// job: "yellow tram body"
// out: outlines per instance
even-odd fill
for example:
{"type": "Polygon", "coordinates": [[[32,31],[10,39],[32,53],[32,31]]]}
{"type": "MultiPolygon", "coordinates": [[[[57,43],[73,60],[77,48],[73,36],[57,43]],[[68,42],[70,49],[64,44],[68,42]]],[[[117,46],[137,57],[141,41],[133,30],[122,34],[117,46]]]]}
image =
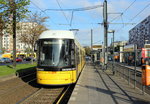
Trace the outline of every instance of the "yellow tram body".
{"type": "MultiPolygon", "coordinates": [[[[73,60],[74,64],[73,67],[68,67],[68,66],[63,68],[61,65],[62,68],[58,67],[58,69],[57,66],[59,66],[60,63],[58,63],[55,67],[55,63],[52,64],[54,64],[52,68],[52,70],[50,66],[45,67],[40,66],[40,60],[40,59],[42,60],[45,60],[40,57],[44,57],[43,56],[50,62],[55,59],[52,58],[50,61],[48,58],[46,58],[49,57],[47,54],[38,55],[40,54],[40,50],[42,46],[38,45],[36,46],[40,46],[37,49],[38,64],[39,64],[37,67],[37,83],[43,85],[65,85],[72,84],[76,82],[85,64],[85,58],[84,60],[85,54],[85,50],[81,46],[74,38],[73,33],[70,31],[53,31],[49,30],[49,31],[44,32],[39,39],[55,39],[56,36],[56,39],[69,39],[71,38],[75,46],[74,53],[75,54],[71,54],[70,52],[70,59],[71,59],[73,55],[74,59],[66,62],[72,63],[71,62],[69,62],[73,60]],[[48,56],[46,57],[45,55],[47,55],[48,56]],[[61,33],[61,37],[60,35],[61,33]]],[[[53,41],[48,41],[50,42],[45,42],[47,46],[47,44],[51,44],[56,45],[57,44],[56,40],[54,44],[51,42],[53,41]]],[[[58,52],[53,52],[55,53],[50,56],[55,56],[55,55],[58,52]]],[[[60,61],[65,59],[64,55],[61,56],[63,57],[60,61]]],[[[55,62],[59,61],[57,60],[53,61],[55,62]]],[[[43,48],[42,53],[44,49],[45,48],[43,48]]],[[[45,53],[48,51],[44,51],[45,53]]],[[[59,47],[62,46],[61,44],[59,47]]],[[[47,63],[49,62],[45,62],[46,64],[47,63]]],[[[44,43],[43,41],[42,45],[44,43]]],[[[65,54],[68,52],[64,53],[65,54]]],[[[41,44],[40,42],[39,44],[41,44]]],[[[68,47],[70,47],[69,45],[68,47]]],[[[55,49],[54,47],[53,49],[55,49]]],[[[56,56],[57,57],[57,54],[56,56]]],[[[41,62],[42,63],[42,61],[41,62]]]]}
{"type": "Polygon", "coordinates": [[[62,85],[71,84],[76,82],[76,77],[77,79],[76,74],[76,70],[72,70],[74,71],[38,71],[37,74],[38,72],[37,77],[38,77],[37,81],[39,84],[48,85],[62,85]]]}

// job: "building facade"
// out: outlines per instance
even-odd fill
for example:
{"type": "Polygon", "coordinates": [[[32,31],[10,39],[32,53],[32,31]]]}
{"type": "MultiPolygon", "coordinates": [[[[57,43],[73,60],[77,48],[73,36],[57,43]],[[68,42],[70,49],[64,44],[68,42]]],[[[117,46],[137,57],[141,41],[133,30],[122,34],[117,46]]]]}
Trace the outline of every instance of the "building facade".
{"type": "Polygon", "coordinates": [[[150,43],[150,16],[149,16],[141,22],[129,31],[129,44],[137,44],[138,49],[139,48],[143,48],[145,43],[150,43]]]}
{"type": "MultiPolygon", "coordinates": [[[[32,29],[30,28],[34,26],[38,24],[37,23],[23,22],[21,22],[17,24],[18,28],[16,31],[16,50],[18,53],[22,53],[26,51],[25,50],[29,47],[31,46],[25,44],[25,43],[20,40],[20,37],[24,34],[30,34],[29,29],[29,28],[32,29]]],[[[4,34],[2,38],[2,43],[3,49],[4,49],[6,53],[12,53],[13,49],[13,35],[12,34],[7,32],[4,30],[3,34],[4,34]]]]}
{"type": "MultiPolygon", "coordinates": [[[[114,43],[114,47],[120,46],[124,46],[127,45],[128,41],[115,41],[114,43]]],[[[113,43],[111,43],[110,46],[111,48],[113,45],[113,43]]]]}
{"type": "Polygon", "coordinates": [[[13,43],[13,37],[9,35],[11,34],[9,33],[4,30],[3,32],[2,41],[2,46],[3,50],[6,50],[4,51],[10,53],[12,51],[13,43]]]}

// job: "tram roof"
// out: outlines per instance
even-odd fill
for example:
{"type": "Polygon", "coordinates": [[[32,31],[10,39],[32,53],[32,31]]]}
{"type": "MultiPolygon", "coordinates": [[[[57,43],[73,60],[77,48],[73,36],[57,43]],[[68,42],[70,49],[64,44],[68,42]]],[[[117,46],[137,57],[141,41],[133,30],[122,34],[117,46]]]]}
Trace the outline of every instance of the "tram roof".
{"type": "Polygon", "coordinates": [[[39,37],[39,39],[43,39],[54,38],[67,39],[75,39],[74,35],[72,31],[62,30],[46,30],[48,31],[44,31],[39,37]]]}

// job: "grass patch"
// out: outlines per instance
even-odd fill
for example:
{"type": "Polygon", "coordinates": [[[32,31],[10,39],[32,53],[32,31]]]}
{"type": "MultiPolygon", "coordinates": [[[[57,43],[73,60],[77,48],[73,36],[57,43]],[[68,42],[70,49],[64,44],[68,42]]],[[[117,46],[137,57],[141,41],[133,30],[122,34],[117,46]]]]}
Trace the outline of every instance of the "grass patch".
{"type": "Polygon", "coordinates": [[[31,63],[27,64],[19,64],[16,66],[16,70],[15,68],[14,70],[12,65],[0,66],[0,76],[4,76],[9,75],[15,73],[17,72],[15,71],[19,71],[23,72],[27,69],[28,71],[30,69],[31,70],[35,69],[36,65],[35,63],[33,64],[29,64],[31,63]]]}

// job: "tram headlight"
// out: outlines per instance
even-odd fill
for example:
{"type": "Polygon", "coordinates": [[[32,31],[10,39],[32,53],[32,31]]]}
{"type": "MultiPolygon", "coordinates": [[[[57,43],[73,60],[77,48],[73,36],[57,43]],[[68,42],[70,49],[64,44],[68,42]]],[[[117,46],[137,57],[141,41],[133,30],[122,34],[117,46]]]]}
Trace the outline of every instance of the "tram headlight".
{"type": "Polygon", "coordinates": [[[36,67],[37,71],[44,71],[44,69],[38,68],[37,69],[36,67]]]}

